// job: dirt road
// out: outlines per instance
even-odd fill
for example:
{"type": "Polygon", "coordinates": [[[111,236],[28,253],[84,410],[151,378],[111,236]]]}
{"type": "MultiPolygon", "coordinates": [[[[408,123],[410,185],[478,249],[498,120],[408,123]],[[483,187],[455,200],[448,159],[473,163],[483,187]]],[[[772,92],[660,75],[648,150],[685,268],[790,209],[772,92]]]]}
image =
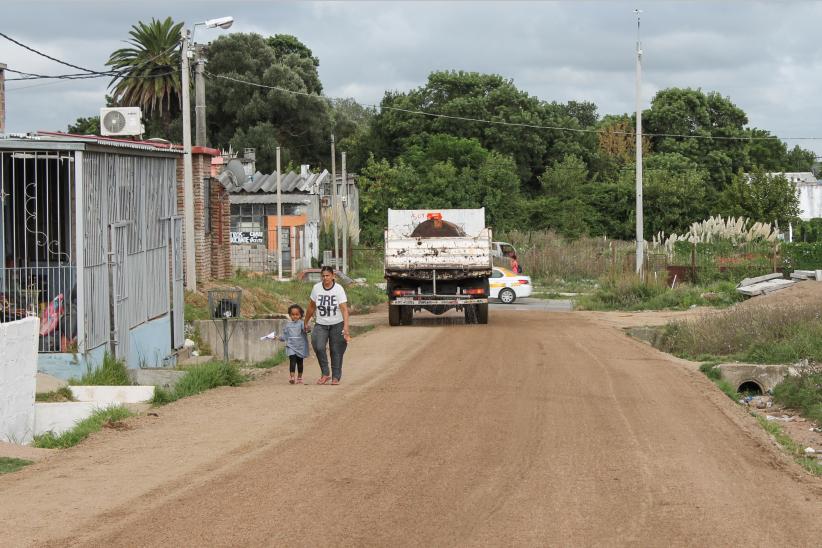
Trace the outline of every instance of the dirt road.
{"type": "Polygon", "coordinates": [[[354,340],[347,359],[343,386],[287,386],[283,369],[243,387],[221,389],[158,409],[159,417],[140,417],[128,431],[105,432],[84,444],[0,480],[0,511],[4,545],[192,546],[337,545],[495,546],[506,545],[692,545],[817,546],[822,538],[822,485],[779,452],[754,421],[703,377],[594,317],[570,313],[495,312],[488,326],[429,325],[394,328],[381,327],[354,340]]]}

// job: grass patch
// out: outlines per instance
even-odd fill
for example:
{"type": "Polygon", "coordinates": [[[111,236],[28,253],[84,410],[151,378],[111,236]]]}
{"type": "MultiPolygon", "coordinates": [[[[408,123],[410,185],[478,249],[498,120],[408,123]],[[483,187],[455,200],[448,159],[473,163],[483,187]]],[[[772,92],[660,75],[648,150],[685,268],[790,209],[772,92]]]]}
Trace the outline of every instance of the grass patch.
{"type": "Polygon", "coordinates": [[[192,291],[186,291],[184,295],[184,321],[189,322],[196,320],[206,320],[210,318],[210,315],[208,309],[208,300],[206,295],[192,291]]]}
{"type": "Polygon", "coordinates": [[[58,389],[50,392],[35,394],[35,402],[67,402],[74,401],[74,397],[69,387],[62,387],[58,389]]]}
{"type": "Polygon", "coordinates": [[[14,472],[28,465],[33,463],[33,461],[22,459],[6,457],[0,457],[0,475],[8,473],[14,472]]]}
{"type": "Polygon", "coordinates": [[[266,368],[266,369],[274,367],[283,363],[288,359],[285,348],[281,348],[275,355],[270,358],[254,364],[254,367],[259,368],[266,368]]]}
{"type": "Polygon", "coordinates": [[[157,387],[152,402],[156,405],[162,405],[221,386],[236,386],[246,381],[246,377],[242,375],[236,365],[219,361],[212,361],[188,369],[186,373],[170,391],[157,387]]]}
{"type": "Polygon", "coordinates": [[[812,302],[788,307],[741,307],[693,319],[673,322],[666,326],[658,340],[657,347],[664,351],[689,359],[706,354],[728,361],[770,364],[793,363],[806,359],[815,362],[822,362],[822,324],[817,305],[812,302]]]}
{"type": "Polygon", "coordinates": [[[699,365],[699,370],[704,374],[724,393],[733,401],[738,402],[740,395],[730,382],[722,378],[718,367],[719,362],[715,361],[709,361],[699,365]]]}
{"type": "Polygon", "coordinates": [[[116,359],[107,352],[100,367],[95,368],[89,363],[86,368],[86,373],[79,379],[73,378],[68,381],[73,385],[91,385],[102,386],[131,385],[132,383],[128,375],[124,361],[116,359]]]}
{"type": "Polygon", "coordinates": [[[781,446],[804,468],[816,476],[822,475],[822,466],[815,457],[807,457],[804,452],[803,448],[785,433],[779,425],[772,421],[768,421],[767,418],[756,413],[752,413],[758,422],[769,434],[773,436],[777,443],[781,446]]]}
{"type": "Polygon", "coordinates": [[[732,282],[719,282],[706,286],[697,286],[682,284],[672,289],[661,280],[641,280],[634,275],[606,279],[593,293],[578,296],[575,308],[590,310],[683,310],[695,306],[729,306],[743,298],[736,290],[732,282]]]}
{"type": "Polygon", "coordinates": [[[126,407],[116,406],[96,411],[89,417],[77,423],[75,427],[59,435],[50,432],[34,437],[34,447],[51,449],[56,448],[66,448],[74,446],[86,438],[91,434],[98,431],[106,424],[112,424],[122,420],[133,415],[126,407]]]}
{"type": "Polygon", "coordinates": [[[349,327],[349,333],[352,338],[357,336],[362,335],[374,329],[376,326],[368,324],[370,325],[354,325],[349,327]]]}

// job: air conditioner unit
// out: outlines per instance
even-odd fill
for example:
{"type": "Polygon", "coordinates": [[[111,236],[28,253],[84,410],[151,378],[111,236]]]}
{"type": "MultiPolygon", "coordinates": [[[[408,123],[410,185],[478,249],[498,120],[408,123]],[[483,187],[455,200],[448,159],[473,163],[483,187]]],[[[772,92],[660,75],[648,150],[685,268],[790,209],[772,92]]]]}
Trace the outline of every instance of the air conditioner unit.
{"type": "Polygon", "coordinates": [[[145,130],[142,120],[142,115],[140,107],[117,107],[113,108],[100,108],[100,120],[101,134],[104,136],[131,136],[144,134],[145,130]]]}

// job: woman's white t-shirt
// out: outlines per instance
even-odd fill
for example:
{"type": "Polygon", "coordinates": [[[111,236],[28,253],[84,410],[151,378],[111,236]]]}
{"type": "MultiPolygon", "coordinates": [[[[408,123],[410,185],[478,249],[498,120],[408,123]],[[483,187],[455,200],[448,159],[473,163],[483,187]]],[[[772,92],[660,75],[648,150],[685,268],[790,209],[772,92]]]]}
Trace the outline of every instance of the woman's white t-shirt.
{"type": "Polygon", "coordinates": [[[340,308],[340,304],[347,303],[347,296],[342,286],[334,282],[330,289],[324,289],[322,282],[318,282],[313,288],[311,292],[310,299],[316,304],[316,323],[323,325],[334,325],[343,321],[343,316],[340,308]]]}

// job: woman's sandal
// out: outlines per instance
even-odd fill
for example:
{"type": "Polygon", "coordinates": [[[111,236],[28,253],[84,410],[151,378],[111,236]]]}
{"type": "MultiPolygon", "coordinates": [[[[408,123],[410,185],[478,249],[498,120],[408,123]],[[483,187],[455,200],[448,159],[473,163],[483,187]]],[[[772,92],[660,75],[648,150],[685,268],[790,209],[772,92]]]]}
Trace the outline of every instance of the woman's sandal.
{"type": "Polygon", "coordinates": [[[321,385],[327,384],[331,378],[332,377],[328,376],[322,375],[316,382],[316,384],[321,385]]]}

